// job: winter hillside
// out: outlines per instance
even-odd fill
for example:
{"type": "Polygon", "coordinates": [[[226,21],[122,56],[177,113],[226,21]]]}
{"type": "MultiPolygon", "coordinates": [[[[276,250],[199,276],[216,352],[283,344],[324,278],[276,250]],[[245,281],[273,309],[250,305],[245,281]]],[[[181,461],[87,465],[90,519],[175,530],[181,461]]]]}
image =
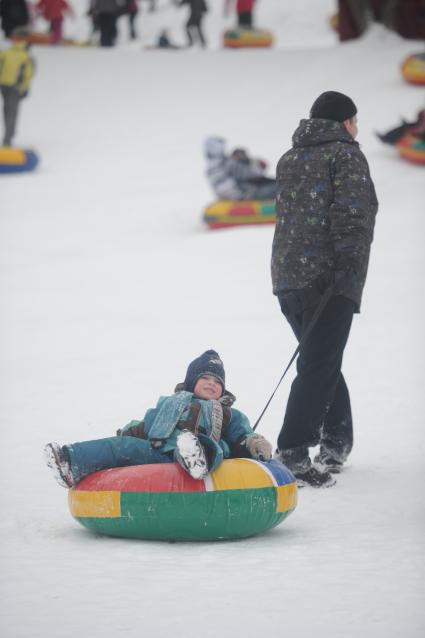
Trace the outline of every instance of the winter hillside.
{"type": "MultiPolygon", "coordinates": [[[[423,389],[424,385],[424,168],[401,161],[393,148],[384,145],[373,135],[414,117],[424,105],[424,90],[404,83],[398,67],[406,56],[424,48],[422,42],[408,41],[375,25],[363,39],[340,45],[327,24],[335,3],[323,0],[258,0],[258,23],[275,31],[277,42],[273,50],[221,50],[220,34],[233,20],[221,18],[222,0],[211,0],[205,26],[210,48],[167,52],[144,49],[166,25],[176,41],[185,42],[182,29],[186,13],[161,0],[157,13],[142,12],[137,21],[141,40],[129,43],[124,19],[115,49],[32,47],[38,68],[30,96],[22,106],[16,145],[38,150],[42,161],[34,174],[0,176],[1,330],[1,630],[2,638],[127,638],[185,636],[329,638],[420,638],[425,632],[424,592],[425,554],[423,475],[425,445],[423,389]],[[356,441],[348,465],[335,487],[327,490],[300,489],[298,508],[279,528],[245,541],[187,544],[133,541],[94,536],[69,515],[66,491],[58,486],[43,463],[42,448],[48,440],[63,443],[112,435],[116,428],[138,417],[183,379],[188,362],[207,348],[216,348],[225,362],[228,387],[237,397],[236,405],[255,422],[297,345],[271,291],[269,267],[273,228],[269,226],[209,232],[202,224],[202,210],[214,198],[205,179],[201,145],[208,134],[218,134],[268,160],[271,175],[296,126],[320,91],[332,89],[350,94],[359,107],[359,139],[369,161],[380,204],[362,313],[355,318],[343,368],[351,391],[356,441]]],[[[274,443],[281,424],[293,372],[284,381],[258,429],[274,443]]],[[[66,34],[84,41],[90,28],[83,15],[87,2],[73,0],[77,17],[66,21],[66,34]]]]}

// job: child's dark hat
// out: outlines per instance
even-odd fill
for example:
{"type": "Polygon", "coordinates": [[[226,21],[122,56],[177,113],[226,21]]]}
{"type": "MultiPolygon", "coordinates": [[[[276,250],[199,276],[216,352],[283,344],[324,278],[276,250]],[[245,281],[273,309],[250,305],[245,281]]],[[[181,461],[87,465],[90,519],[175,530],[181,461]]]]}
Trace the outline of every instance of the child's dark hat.
{"type": "Polygon", "coordinates": [[[210,375],[215,377],[220,383],[224,393],[225,389],[225,373],[223,364],[217,352],[213,350],[207,350],[197,358],[190,363],[187,370],[184,385],[187,391],[192,392],[199,378],[205,375],[210,375]]]}
{"type": "Polygon", "coordinates": [[[356,106],[351,98],[341,93],[334,91],[328,91],[323,93],[316,99],[311,108],[310,114],[310,118],[316,118],[333,120],[339,122],[343,122],[354,117],[357,112],[356,106]]]}

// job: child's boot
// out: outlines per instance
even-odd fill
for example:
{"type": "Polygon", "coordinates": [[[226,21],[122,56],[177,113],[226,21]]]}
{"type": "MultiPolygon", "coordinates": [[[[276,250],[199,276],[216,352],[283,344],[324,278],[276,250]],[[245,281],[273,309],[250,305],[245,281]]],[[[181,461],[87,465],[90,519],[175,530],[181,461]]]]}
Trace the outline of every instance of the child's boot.
{"type": "Polygon", "coordinates": [[[69,488],[73,487],[75,484],[68,455],[65,451],[65,448],[61,447],[58,443],[53,442],[46,445],[44,449],[44,454],[47,465],[52,469],[55,479],[62,487],[69,488]]]}
{"type": "Polygon", "coordinates": [[[174,453],[176,461],[195,479],[203,479],[208,473],[208,465],[204,449],[196,436],[188,430],[183,430],[177,437],[176,444],[177,446],[174,453]]]}

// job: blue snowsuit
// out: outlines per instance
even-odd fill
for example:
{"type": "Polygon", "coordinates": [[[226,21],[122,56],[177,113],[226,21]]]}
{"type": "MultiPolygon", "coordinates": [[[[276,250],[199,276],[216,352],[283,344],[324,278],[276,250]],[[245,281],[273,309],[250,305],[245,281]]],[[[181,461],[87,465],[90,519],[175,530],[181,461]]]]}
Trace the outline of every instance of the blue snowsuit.
{"type": "Polygon", "coordinates": [[[232,456],[250,456],[243,444],[247,436],[254,434],[247,417],[241,412],[230,407],[235,398],[228,392],[218,401],[202,400],[192,393],[185,391],[177,391],[174,395],[160,397],[155,408],[148,409],[142,422],[134,420],[118,431],[117,436],[89,441],[79,442],[64,446],[68,452],[75,483],[87,475],[99,470],[132,465],[173,462],[177,436],[181,430],[187,428],[194,432],[205,449],[208,458],[210,471],[214,470],[223,459],[232,456]]]}

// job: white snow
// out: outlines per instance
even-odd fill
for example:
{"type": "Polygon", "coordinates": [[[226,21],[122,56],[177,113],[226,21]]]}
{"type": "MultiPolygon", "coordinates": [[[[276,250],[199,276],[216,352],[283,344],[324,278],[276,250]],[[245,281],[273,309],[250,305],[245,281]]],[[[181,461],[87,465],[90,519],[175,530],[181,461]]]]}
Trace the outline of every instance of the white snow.
{"type": "MultiPolygon", "coordinates": [[[[414,116],[424,105],[424,89],[405,84],[398,69],[404,57],[424,48],[421,42],[403,40],[376,24],[363,39],[340,45],[327,23],[335,3],[322,0],[264,0],[258,3],[258,23],[276,32],[275,49],[232,51],[220,49],[220,34],[233,20],[221,18],[222,0],[209,0],[211,10],[206,21],[210,49],[170,52],[145,50],[163,25],[182,44],[185,13],[162,0],[158,13],[139,15],[140,42],[128,42],[125,20],[116,49],[33,47],[38,67],[30,97],[22,106],[16,145],[36,148],[42,157],[39,169],[32,174],[1,176],[1,483],[1,621],[3,638],[186,636],[195,632],[209,638],[276,636],[331,638],[416,638],[424,635],[424,386],[424,169],[401,161],[393,148],[382,145],[373,135],[414,116]],[[66,496],[43,463],[42,448],[47,441],[69,442],[111,435],[131,418],[142,418],[145,411],[183,379],[188,362],[208,348],[216,349],[224,361],[229,389],[239,397],[236,404],[254,423],[297,345],[271,292],[269,268],[272,226],[210,232],[202,225],[202,210],[213,198],[203,173],[202,144],[207,134],[218,134],[268,160],[271,172],[316,95],[329,88],[349,93],[359,106],[359,139],[370,163],[380,203],[362,314],[356,315],[343,366],[352,394],[356,442],[346,470],[330,490],[300,489],[298,509],[281,526],[264,535],[237,542],[171,544],[97,537],[80,526],[69,514],[66,496]]],[[[263,419],[259,431],[276,442],[293,373],[291,369],[263,419]]],[[[89,29],[84,13],[86,0],[72,0],[78,18],[66,22],[66,34],[85,40],[89,29]]]]}

